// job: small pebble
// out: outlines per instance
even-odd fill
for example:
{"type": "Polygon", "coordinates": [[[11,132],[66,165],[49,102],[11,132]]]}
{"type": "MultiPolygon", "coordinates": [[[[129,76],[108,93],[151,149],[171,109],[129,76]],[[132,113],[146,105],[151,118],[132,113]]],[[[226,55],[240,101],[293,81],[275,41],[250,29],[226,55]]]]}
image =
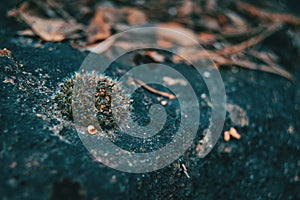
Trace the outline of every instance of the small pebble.
{"type": "Polygon", "coordinates": [[[97,129],[92,125],[89,125],[87,128],[87,129],[90,135],[91,133],[92,135],[97,133],[97,129]]]}
{"type": "Polygon", "coordinates": [[[237,132],[235,128],[231,127],[233,128],[230,128],[229,133],[232,137],[239,140],[241,137],[241,135],[237,132]]]}
{"type": "Polygon", "coordinates": [[[225,131],[224,134],[224,141],[228,142],[230,139],[230,135],[228,131],[225,131]]]}
{"type": "Polygon", "coordinates": [[[209,78],[211,74],[209,73],[211,72],[206,72],[208,71],[204,72],[204,74],[203,74],[205,78],[209,78]]]}
{"type": "Polygon", "coordinates": [[[161,105],[165,106],[166,104],[167,106],[167,102],[168,101],[165,100],[161,101],[161,105]]]}

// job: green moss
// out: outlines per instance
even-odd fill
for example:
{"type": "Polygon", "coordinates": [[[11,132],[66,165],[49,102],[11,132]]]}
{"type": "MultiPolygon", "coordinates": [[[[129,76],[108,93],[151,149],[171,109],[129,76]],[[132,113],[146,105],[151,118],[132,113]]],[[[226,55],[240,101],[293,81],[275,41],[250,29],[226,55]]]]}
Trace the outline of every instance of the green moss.
{"type": "MultiPolygon", "coordinates": [[[[115,128],[119,121],[125,119],[130,109],[130,100],[120,86],[118,82],[106,76],[95,74],[97,73],[87,73],[83,74],[77,74],[63,81],[59,86],[54,96],[55,107],[59,110],[64,118],[68,120],[74,120],[73,115],[72,98],[78,98],[83,104],[85,100],[82,98],[86,95],[82,95],[79,97],[73,97],[74,85],[81,85],[82,82],[96,81],[97,85],[96,85],[94,94],[95,100],[96,115],[98,122],[102,129],[111,129],[115,128]],[[113,96],[117,97],[116,105],[115,106],[112,110],[112,100],[113,96]],[[114,110],[116,113],[112,114],[114,110]]],[[[84,91],[84,89],[80,91],[84,91]]]]}

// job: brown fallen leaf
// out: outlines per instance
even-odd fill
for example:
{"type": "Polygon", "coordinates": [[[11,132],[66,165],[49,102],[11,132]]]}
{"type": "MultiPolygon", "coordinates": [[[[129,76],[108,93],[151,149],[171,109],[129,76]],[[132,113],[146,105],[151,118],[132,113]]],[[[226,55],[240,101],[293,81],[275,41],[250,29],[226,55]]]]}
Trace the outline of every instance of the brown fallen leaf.
{"type": "Polygon", "coordinates": [[[95,42],[99,40],[103,40],[109,37],[111,34],[110,28],[111,28],[109,23],[108,22],[104,20],[104,17],[101,9],[97,9],[94,16],[89,25],[87,29],[87,42],[90,44],[95,42]]]}
{"type": "Polygon", "coordinates": [[[63,19],[57,18],[44,18],[37,13],[39,12],[34,12],[30,10],[30,4],[26,2],[24,2],[20,7],[20,8],[15,11],[17,16],[28,25],[35,34],[39,36],[42,40],[47,41],[57,42],[61,41],[65,39],[73,39],[79,37],[81,37],[76,33],[80,30],[82,30],[82,26],[80,25],[64,21],[63,19]]]}
{"type": "Polygon", "coordinates": [[[31,16],[25,13],[21,14],[23,20],[28,24],[37,35],[41,37],[42,40],[46,41],[59,42],[65,39],[69,38],[70,39],[75,37],[71,37],[71,34],[75,32],[81,28],[73,24],[70,24],[60,19],[43,19],[39,17],[31,16]]]}

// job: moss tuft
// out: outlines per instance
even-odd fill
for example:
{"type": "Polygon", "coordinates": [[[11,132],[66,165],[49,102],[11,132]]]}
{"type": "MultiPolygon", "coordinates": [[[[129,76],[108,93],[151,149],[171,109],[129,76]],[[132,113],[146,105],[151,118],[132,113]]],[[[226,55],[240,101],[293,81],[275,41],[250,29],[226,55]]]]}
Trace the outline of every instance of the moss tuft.
{"type": "MultiPolygon", "coordinates": [[[[72,121],[74,120],[73,116],[72,99],[74,98],[80,102],[75,105],[82,104],[85,102],[84,97],[90,94],[84,94],[77,97],[73,97],[74,86],[83,85],[82,83],[95,82],[96,84],[94,95],[96,116],[99,124],[102,129],[111,129],[116,128],[117,124],[128,117],[130,109],[130,100],[128,96],[123,90],[118,82],[106,76],[100,75],[93,72],[91,73],[77,74],[63,81],[59,86],[53,98],[56,105],[55,107],[60,111],[64,118],[72,121]],[[112,98],[115,98],[113,104],[112,102],[112,98]]],[[[83,88],[79,91],[83,92],[88,91],[83,88]]]]}

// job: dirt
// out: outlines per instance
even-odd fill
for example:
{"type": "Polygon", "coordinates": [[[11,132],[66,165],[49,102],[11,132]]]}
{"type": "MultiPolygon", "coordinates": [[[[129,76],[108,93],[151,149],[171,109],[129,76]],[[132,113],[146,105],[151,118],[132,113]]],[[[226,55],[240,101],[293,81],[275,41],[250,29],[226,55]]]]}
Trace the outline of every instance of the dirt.
{"type": "MultiPolygon", "coordinates": [[[[78,69],[87,54],[74,49],[64,42],[59,43],[45,42],[40,44],[39,39],[15,35],[17,31],[23,29],[24,25],[6,17],[6,12],[13,7],[13,3],[0,4],[0,50],[5,48],[11,52],[12,58],[5,55],[0,58],[0,105],[1,135],[0,157],[1,161],[0,196],[5,199],[179,199],[299,199],[300,158],[299,154],[300,146],[299,123],[300,119],[296,106],[299,101],[299,84],[300,70],[298,61],[286,55],[291,67],[287,70],[296,77],[296,84],[276,75],[232,67],[224,67],[220,69],[225,86],[228,103],[239,106],[246,114],[249,121],[247,125],[242,127],[232,123],[228,114],[223,130],[229,130],[233,125],[241,136],[240,140],[232,139],[226,143],[222,137],[209,155],[201,160],[195,153],[195,146],[208,122],[205,116],[209,111],[207,104],[199,97],[202,110],[198,137],[186,154],[172,164],[160,170],[143,174],[134,174],[117,171],[95,161],[80,141],[74,128],[66,123],[62,128],[57,118],[49,118],[47,109],[52,107],[51,96],[59,83],[78,69]],[[181,164],[186,166],[189,178],[183,172],[181,164]]],[[[157,96],[141,88],[136,94],[138,99],[143,99],[149,105],[155,102],[157,96]]],[[[286,48],[287,44],[275,43],[272,37],[264,43],[271,48],[286,48]]],[[[124,139],[115,142],[125,148],[137,148],[139,143],[134,140],[129,146],[124,139]]],[[[148,120],[144,113],[146,108],[136,109],[136,114],[144,122],[148,120]]],[[[201,83],[194,83],[199,92],[206,92],[205,84],[201,83]]],[[[179,64],[174,66],[188,73],[189,67],[179,64]]],[[[170,116],[169,125],[176,125],[176,116],[170,116]]],[[[160,143],[155,145],[149,149],[159,147],[160,143]]],[[[167,107],[172,115],[172,107],[167,107]]],[[[169,141],[167,136],[164,141],[169,141]]]]}

